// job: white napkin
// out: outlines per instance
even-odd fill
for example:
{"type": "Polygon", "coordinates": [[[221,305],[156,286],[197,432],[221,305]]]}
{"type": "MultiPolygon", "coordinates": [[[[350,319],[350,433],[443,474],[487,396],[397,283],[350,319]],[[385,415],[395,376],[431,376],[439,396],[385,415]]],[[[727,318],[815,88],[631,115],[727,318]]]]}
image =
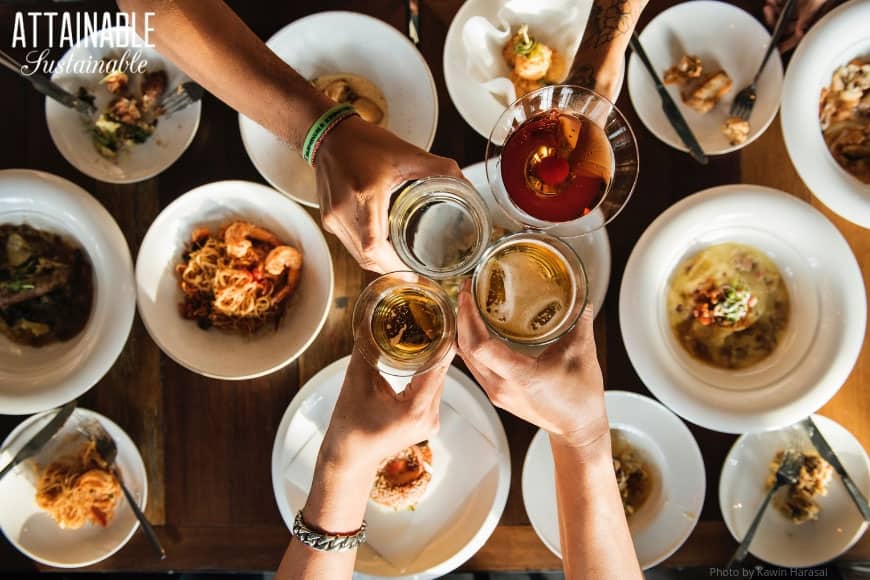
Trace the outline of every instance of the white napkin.
{"type": "Polygon", "coordinates": [[[462,30],[462,37],[467,57],[467,69],[471,78],[481,83],[506,107],[516,99],[516,93],[510,78],[510,71],[502,55],[503,47],[521,25],[526,24],[535,38],[559,52],[569,68],[581,41],[591,7],[591,0],[507,0],[498,12],[494,22],[480,15],[469,18],[462,30]]]}
{"type": "MultiPolygon", "coordinates": [[[[440,431],[429,442],[433,455],[433,470],[432,479],[425,493],[414,510],[394,510],[369,502],[366,512],[368,546],[376,552],[400,572],[406,570],[439,533],[455,521],[477,489],[478,484],[497,464],[497,454],[494,444],[450,406],[442,401],[440,408],[440,431]]],[[[301,408],[297,419],[309,424],[325,420],[290,461],[285,470],[286,479],[306,495],[310,491],[316,459],[331,412],[331,405],[316,404],[301,408]]]]}

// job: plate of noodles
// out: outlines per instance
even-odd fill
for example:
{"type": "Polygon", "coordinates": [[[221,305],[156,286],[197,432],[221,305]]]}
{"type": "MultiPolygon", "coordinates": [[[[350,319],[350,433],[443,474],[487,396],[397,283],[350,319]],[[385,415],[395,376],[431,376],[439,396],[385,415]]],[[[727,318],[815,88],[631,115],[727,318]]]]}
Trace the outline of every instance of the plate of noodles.
{"type": "MultiPolygon", "coordinates": [[[[45,565],[68,568],[91,565],[107,558],[123,547],[138,528],[138,523],[117,482],[85,431],[89,422],[96,421],[114,438],[118,448],[116,463],[128,488],[144,510],[147,498],[147,477],[143,461],[135,444],[121,428],[109,419],[93,411],[78,408],[62,428],[33,459],[24,462],[11,471],[0,483],[0,528],[11,543],[28,557],[45,565]]],[[[0,464],[4,464],[57,413],[53,410],[29,418],[22,423],[6,438],[0,451],[0,464]]]]}
{"type": "Polygon", "coordinates": [[[214,378],[240,380],[269,374],[290,363],[309,346],[325,323],[333,297],[333,267],[327,243],[318,225],[302,207],[267,186],[243,181],[222,181],[195,188],[169,204],[151,225],[142,243],[136,265],[137,298],[140,314],[150,335],[168,356],[192,371],[214,378]]]}

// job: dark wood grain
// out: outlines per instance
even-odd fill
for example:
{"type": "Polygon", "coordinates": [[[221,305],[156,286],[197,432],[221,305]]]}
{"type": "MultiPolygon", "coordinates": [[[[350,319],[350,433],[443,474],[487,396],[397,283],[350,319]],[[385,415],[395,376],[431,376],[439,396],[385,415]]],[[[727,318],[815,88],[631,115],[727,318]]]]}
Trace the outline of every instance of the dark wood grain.
{"type": "MultiPolygon", "coordinates": [[[[216,381],[190,373],[159,352],[137,316],[131,336],[117,364],[81,401],[117,421],[138,444],[145,460],[150,484],[148,511],[170,555],[165,561],[155,561],[145,540],[138,533],[119,554],[92,568],[107,571],[206,570],[274,570],[289,539],[273,498],[270,467],[271,448],[281,415],[299,387],[326,365],[350,352],[352,345],[350,318],[355,299],[372,275],[361,270],[333,235],[327,235],[335,270],[334,303],[323,331],[303,356],[283,370],[261,379],[237,382],[216,381]]],[[[640,124],[624,90],[618,103],[634,129],[640,150],[640,181],[630,205],[609,228],[612,250],[612,276],[604,308],[596,322],[596,335],[607,387],[649,394],[630,364],[621,338],[617,305],[623,269],[634,244],[651,221],[672,204],[695,191],[716,185],[745,181],[775,186],[812,202],[840,228],[858,257],[867,283],[870,269],[870,242],[865,231],[831,214],[809,194],[788,161],[777,124],[744,152],[713,158],[706,168],[658,141],[640,124]]],[[[208,182],[230,179],[264,182],[247,157],[240,138],[236,113],[209,95],[204,99],[201,125],[195,140],[180,160],[158,177],[136,185],[109,185],[87,178],[68,164],[53,145],[46,129],[43,99],[6,70],[0,71],[0,110],[16,113],[0,115],[0,167],[41,169],[66,177],[92,193],[119,222],[134,257],[148,226],[161,209],[184,192],[208,182]]],[[[500,411],[509,440],[513,471],[509,498],[499,526],[485,547],[463,566],[469,570],[556,569],[560,563],[535,536],[523,507],[520,485],[521,467],[535,427],[500,411]]],[[[462,0],[428,0],[421,2],[421,50],[433,72],[439,96],[439,127],[432,150],[466,165],[483,160],[486,141],[466,125],[450,101],[444,82],[442,56],[445,33],[462,0]]],[[[689,425],[704,453],[708,489],[700,524],[689,540],[665,565],[714,565],[722,563],[735,545],[722,522],[716,496],[721,465],[734,437],[689,425]]],[[[381,19],[404,32],[407,26],[404,0],[292,2],[253,2],[236,0],[229,3],[258,35],[265,39],[291,21],[314,11],[341,9],[361,11],[381,19]]],[[[849,382],[822,411],[846,425],[866,447],[870,444],[867,342],[849,382]]],[[[0,542],[0,575],[37,568],[5,542],[0,542]]],[[[10,48],[13,8],[0,6],[0,47],[10,48]]],[[[92,0],[68,6],[44,3],[53,10],[114,10],[113,2],[92,0]]],[[[641,17],[641,26],[676,1],[656,0],[641,17]]],[[[865,538],[845,556],[850,559],[870,559],[870,540],[865,538]]],[[[7,433],[23,418],[0,416],[0,436],[7,433]]],[[[742,0],[733,2],[759,17],[760,3],[742,0]]]]}

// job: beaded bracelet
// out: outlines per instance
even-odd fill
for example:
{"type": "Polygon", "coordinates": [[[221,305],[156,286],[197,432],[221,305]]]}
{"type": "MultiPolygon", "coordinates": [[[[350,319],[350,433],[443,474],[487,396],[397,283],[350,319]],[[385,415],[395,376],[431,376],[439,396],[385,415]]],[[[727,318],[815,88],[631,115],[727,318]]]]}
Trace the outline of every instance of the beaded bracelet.
{"type": "Polygon", "coordinates": [[[318,118],[308,131],[303,143],[301,152],[303,159],[313,168],[317,152],[324,138],[332,129],[343,121],[352,116],[359,115],[351,104],[345,103],[334,106],[329,109],[318,118]]]}

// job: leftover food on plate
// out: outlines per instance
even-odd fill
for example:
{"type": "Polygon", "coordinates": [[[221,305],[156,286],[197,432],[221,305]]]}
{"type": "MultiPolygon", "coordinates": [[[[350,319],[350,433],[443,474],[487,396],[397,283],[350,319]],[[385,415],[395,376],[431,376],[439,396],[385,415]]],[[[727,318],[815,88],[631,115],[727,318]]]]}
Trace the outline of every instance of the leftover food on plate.
{"type": "Polygon", "coordinates": [[[689,354],[706,364],[725,369],[742,369],[760,362],[775,350],[786,330],[790,315],[789,294],[779,270],[766,254],[750,246],[734,243],[723,243],[708,247],[682,261],[673,272],[667,295],[667,313],[670,326],[676,339],[689,354]]]}
{"type": "Polygon", "coordinates": [[[432,478],[432,450],[425,441],[406,448],[397,454],[384,460],[379,468],[370,493],[370,499],[383,506],[397,510],[406,508],[413,510],[424,494],[432,478]]]}
{"type": "Polygon", "coordinates": [[[293,295],[299,282],[304,258],[300,250],[283,242],[273,233],[261,227],[245,221],[233,221],[213,232],[204,227],[196,228],[191,235],[191,242],[186,248],[176,269],[184,299],[180,306],[181,317],[195,321],[204,331],[212,327],[244,334],[255,333],[271,322],[277,328],[286,309],[287,300],[293,295]]]}
{"type": "Polygon", "coordinates": [[[865,184],[870,184],[870,57],[854,59],[834,71],[830,85],[822,89],[820,99],[819,115],[822,132],[827,146],[834,158],[841,167],[865,184]]]}
{"type": "Polygon", "coordinates": [[[362,119],[382,127],[387,127],[387,103],[382,93],[372,82],[361,76],[348,73],[325,75],[312,79],[311,83],[327,96],[338,103],[350,103],[362,119]]]}
{"type": "Polygon", "coordinates": [[[704,74],[704,67],[699,57],[692,55],[684,55],[679,62],[666,71],[663,76],[663,81],[667,84],[675,84],[679,86],[683,102],[701,114],[707,113],[717,105],[722,96],[732,88],[732,81],[726,72],[722,70],[704,74]]]}
{"type": "Polygon", "coordinates": [[[562,80],[566,73],[566,64],[563,57],[559,52],[536,39],[529,32],[527,25],[522,25],[503,48],[502,54],[506,63],[511,70],[511,79],[514,85],[517,98],[547,85],[556,84],[562,80]]]}
{"type": "MultiPolygon", "coordinates": [[[[101,111],[92,128],[93,142],[98,152],[106,158],[113,159],[122,151],[131,149],[134,145],[146,142],[154,132],[162,112],[160,103],[167,86],[167,76],[165,71],[160,70],[137,74],[115,70],[104,77],[100,83],[113,97],[105,108],[101,111]]],[[[83,98],[94,98],[88,95],[84,88],[79,88],[79,95],[83,98]]]]}
{"type": "Polygon", "coordinates": [[[613,464],[626,518],[630,518],[644,505],[650,494],[652,487],[652,477],[647,464],[639,452],[629,444],[618,430],[611,430],[613,464]]]}
{"type": "Polygon", "coordinates": [[[722,127],[722,132],[728,140],[731,145],[738,145],[744,143],[748,138],[750,130],[750,126],[748,121],[735,116],[729,116],[723,124],[722,127]]]}
{"type": "MultiPolygon", "coordinates": [[[[798,474],[796,483],[786,486],[778,492],[773,501],[774,507],[784,516],[799,525],[811,520],[819,519],[820,507],[815,500],[818,496],[827,496],[827,486],[833,475],[833,467],[815,452],[802,452],[803,463],[798,474]]],[[[781,464],[784,452],[779,450],[769,465],[770,472],[766,481],[766,488],[770,489],[776,481],[776,473],[781,464]]]]}
{"type": "Polygon", "coordinates": [[[92,267],[83,250],[53,233],[34,228],[26,224],[1,224],[0,229],[0,333],[17,343],[38,347],[58,341],[67,341],[79,334],[89,319],[93,301],[93,280],[92,267]]]}
{"type": "Polygon", "coordinates": [[[37,505],[52,517],[62,529],[79,529],[89,522],[104,527],[111,522],[121,491],[119,484],[111,471],[111,467],[99,453],[93,439],[83,445],[79,453],[61,458],[38,470],[38,476],[36,498],[37,505]]]}

